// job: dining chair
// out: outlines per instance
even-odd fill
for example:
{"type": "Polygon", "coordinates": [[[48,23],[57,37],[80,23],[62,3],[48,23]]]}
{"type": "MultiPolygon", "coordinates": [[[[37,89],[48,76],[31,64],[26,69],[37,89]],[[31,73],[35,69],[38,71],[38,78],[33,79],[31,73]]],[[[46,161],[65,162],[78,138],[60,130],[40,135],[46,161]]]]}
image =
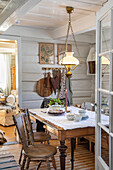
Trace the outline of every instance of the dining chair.
{"type": "MultiPolygon", "coordinates": [[[[49,144],[50,144],[49,141],[51,137],[50,135],[44,132],[33,132],[32,125],[29,112],[28,109],[27,109],[25,113],[26,117],[26,126],[28,126],[27,131],[27,136],[28,142],[29,144],[33,144],[35,142],[42,142],[40,143],[47,142],[49,144]]],[[[21,164],[22,155],[22,151],[23,149],[22,147],[19,160],[19,164],[21,164]]]]}
{"type": "MultiPolygon", "coordinates": [[[[20,113],[16,115],[13,115],[13,119],[17,129],[22,145],[24,158],[23,161],[21,168],[23,170],[24,170],[25,162],[26,164],[26,170],[30,168],[29,167],[30,161],[31,161],[35,160],[40,161],[39,166],[38,164],[37,170],[39,169],[40,165],[41,165],[41,161],[45,160],[47,163],[48,170],[50,170],[50,165],[49,158],[52,158],[52,161],[54,169],[56,170],[56,166],[54,156],[57,152],[56,148],[54,146],[46,144],[36,144],[38,145],[33,144],[29,144],[29,142],[28,135],[29,135],[31,140],[32,136],[33,135],[29,134],[27,134],[27,129],[29,125],[28,123],[26,127],[26,121],[27,117],[26,113],[20,113]],[[26,163],[26,159],[27,159],[27,163],[26,163]]],[[[33,139],[32,140],[33,142],[33,139]]]]}

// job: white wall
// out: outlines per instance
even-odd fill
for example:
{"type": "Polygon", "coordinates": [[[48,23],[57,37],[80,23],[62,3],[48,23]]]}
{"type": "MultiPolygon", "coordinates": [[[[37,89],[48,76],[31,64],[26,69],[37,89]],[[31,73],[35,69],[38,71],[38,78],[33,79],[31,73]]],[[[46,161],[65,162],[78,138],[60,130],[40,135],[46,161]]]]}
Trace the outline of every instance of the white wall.
{"type": "MultiPolygon", "coordinates": [[[[62,41],[56,40],[56,41],[51,38],[45,30],[36,29],[21,27],[13,26],[15,27],[11,27],[8,31],[3,34],[6,35],[17,36],[21,37],[21,56],[18,56],[21,58],[22,64],[22,71],[21,69],[22,75],[22,87],[19,88],[22,88],[22,107],[25,108],[33,108],[40,107],[40,106],[42,102],[43,98],[39,96],[36,92],[36,83],[39,79],[43,78],[43,72],[41,68],[41,67],[45,66],[39,64],[39,53],[38,42],[51,42],[55,43],[55,57],[57,54],[57,43],[65,43],[62,41]]],[[[77,41],[79,41],[79,45],[78,46],[80,53],[81,58],[79,59],[83,62],[73,71],[72,70],[73,75],[72,76],[72,80],[73,100],[73,104],[81,104],[82,102],[89,101],[94,102],[94,76],[88,76],[87,73],[86,58],[88,54],[90,46],[89,44],[91,41],[91,37],[89,36],[80,36],[80,42],[79,40],[79,36],[77,36],[77,41]]],[[[75,52],[74,46],[73,44],[73,49],[75,52]]],[[[54,59],[57,60],[57,59],[58,58],[54,59]]]]}

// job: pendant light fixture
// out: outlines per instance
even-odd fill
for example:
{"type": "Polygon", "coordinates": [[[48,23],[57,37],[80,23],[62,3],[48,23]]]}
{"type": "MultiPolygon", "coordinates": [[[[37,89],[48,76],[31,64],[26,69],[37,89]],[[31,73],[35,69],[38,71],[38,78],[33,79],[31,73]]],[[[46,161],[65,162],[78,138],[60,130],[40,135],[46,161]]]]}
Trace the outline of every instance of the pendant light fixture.
{"type": "Polygon", "coordinates": [[[66,9],[66,10],[69,15],[69,19],[67,32],[66,41],[66,45],[65,56],[60,60],[60,64],[65,66],[67,70],[66,76],[69,78],[72,76],[71,70],[74,70],[79,64],[79,60],[73,56],[74,52],[68,52],[68,41],[69,31],[71,30],[75,45],[77,53],[78,53],[79,57],[80,57],[79,51],[77,45],[76,41],[72,27],[71,22],[71,14],[74,10],[74,8],[72,7],[67,6],[66,9]]]}

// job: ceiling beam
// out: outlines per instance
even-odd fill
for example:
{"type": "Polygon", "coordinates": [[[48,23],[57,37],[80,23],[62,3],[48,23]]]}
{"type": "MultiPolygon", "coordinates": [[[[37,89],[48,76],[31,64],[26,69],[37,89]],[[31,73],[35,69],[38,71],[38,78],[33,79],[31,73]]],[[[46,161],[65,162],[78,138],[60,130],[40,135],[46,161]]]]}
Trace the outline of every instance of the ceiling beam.
{"type": "MultiPolygon", "coordinates": [[[[92,3],[88,2],[79,0],[74,1],[76,2],[86,4],[91,5],[98,6],[102,7],[103,5],[98,3],[94,3],[90,2],[92,3]]],[[[71,0],[73,1],[75,0],[71,0]]]]}
{"type": "MultiPolygon", "coordinates": [[[[82,18],[79,19],[73,22],[72,21],[72,25],[74,33],[74,34],[78,34],[84,32],[84,31],[88,32],[86,31],[93,30],[91,29],[96,27],[96,16],[93,12],[93,14],[91,14],[82,18]]],[[[55,39],[56,39],[66,36],[67,32],[67,24],[63,26],[53,30],[53,31],[51,30],[50,32],[48,29],[48,32],[54,40],[55,39]]],[[[71,35],[71,31],[69,34],[71,35]]]]}
{"type": "Polygon", "coordinates": [[[10,0],[10,1],[6,7],[5,7],[3,11],[0,15],[0,31],[5,31],[17,21],[27,12],[40,2],[42,0],[10,0]]]}

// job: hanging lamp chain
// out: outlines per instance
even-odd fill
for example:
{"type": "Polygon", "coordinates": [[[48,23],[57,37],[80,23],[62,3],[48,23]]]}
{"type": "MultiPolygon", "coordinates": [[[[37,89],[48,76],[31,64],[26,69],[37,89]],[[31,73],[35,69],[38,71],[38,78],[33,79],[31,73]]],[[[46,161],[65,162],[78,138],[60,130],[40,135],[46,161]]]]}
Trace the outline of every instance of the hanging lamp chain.
{"type": "Polygon", "coordinates": [[[77,54],[78,52],[79,59],[80,61],[81,56],[80,58],[80,54],[77,44],[74,34],[73,29],[71,23],[71,15],[72,11],[67,11],[69,15],[69,20],[67,32],[66,41],[66,52],[68,52],[68,42],[69,32],[71,28],[72,35],[74,40],[74,43],[76,48],[77,54]]]}
{"type": "Polygon", "coordinates": [[[69,12],[69,20],[67,32],[66,41],[66,52],[68,52],[68,40],[69,32],[71,24],[71,17],[69,12]]]}

